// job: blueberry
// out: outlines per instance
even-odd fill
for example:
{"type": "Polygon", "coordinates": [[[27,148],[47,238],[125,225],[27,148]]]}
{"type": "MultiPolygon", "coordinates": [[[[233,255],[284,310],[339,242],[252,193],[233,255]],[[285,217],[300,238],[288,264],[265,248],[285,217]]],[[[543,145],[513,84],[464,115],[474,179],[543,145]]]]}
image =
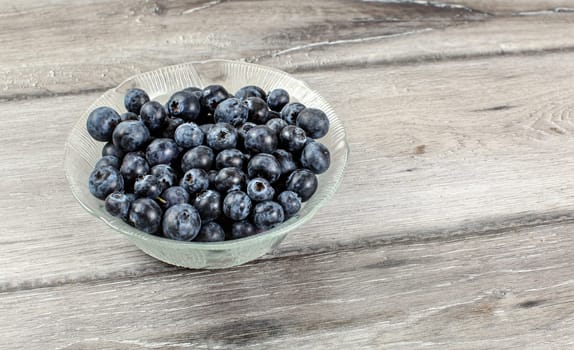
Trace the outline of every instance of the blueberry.
{"type": "Polygon", "coordinates": [[[121,149],[110,142],[107,142],[102,149],[102,153],[101,151],[102,156],[114,156],[120,159],[122,159],[124,155],[124,153],[121,149]]]}
{"type": "Polygon", "coordinates": [[[163,186],[155,175],[147,174],[149,175],[139,176],[135,181],[134,188],[134,192],[137,196],[142,197],[154,198],[160,195],[163,190],[163,186]]]}
{"type": "Polygon", "coordinates": [[[295,125],[296,123],[297,117],[302,110],[306,108],[303,104],[297,102],[293,102],[288,104],[283,107],[280,114],[282,119],[286,121],[289,125],[295,125]]]}
{"type": "Polygon", "coordinates": [[[185,123],[184,119],[178,118],[168,118],[163,128],[159,134],[159,137],[166,138],[174,138],[176,129],[181,125],[185,123]]]}
{"type": "Polygon", "coordinates": [[[198,146],[202,144],[204,139],[204,133],[198,125],[194,123],[186,123],[181,125],[175,130],[174,139],[177,144],[182,147],[187,149],[192,148],[198,146]]]}
{"type": "Polygon", "coordinates": [[[324,112],[318,109],[312,108],[306,108],[301,111],[297,117],[296,124],[305,131],[307,136],[316,139],[320,138],[327,134],[329,129],[330,123],[328,118],[324,112]]]}
{"type": "Polygon", "coordinates": [[[194,207],[196,208],[200,215],[202,220],[207,222],[208,221],[216,219],[221,216],[222,210],[222,200],[221,195],[219,192],[212,190],[207,190],[198,194],[193,202],[194,207]]]}
{"type": "Polygon", "coordinates": [[[93,170],[89,178],[89,191],[96,197],[103,200],[110,194],[117,191],[122,191],[124,188],[124,180],[120,173],[116,168],[109,166],[103,166],[93,170]]]}
{"type": "Polygon", "coordinates": [[[325,172],[329,168],[330,164],[330,153],[327,147],[322,144],[318,142],[309,142],[304,148],[301,154],[300,160],[302,166],[310,170],[316,174],[320,174],[325,172]]]}
{"type": "Polygon", "coordinates": [[[179,186],[173,186],[166,189],[162,192],[158,198],[158,200],[162,206],[166,209],[177,204],[189,203],[190,199],[189,193],[183,187],[179,186]]]}
{"type": "Polygon", "coordinates": [[[278,149],[272,154],[278,162],[280,166],[281,171],[281,175],[286,175],[290,173],[298,168],[298,166],[291,153],[287,151],[282,149],[278,149]]]}
{"type": "Polygon", "coordinates": [[[283,89],[274,89],[268,94],[267,99],[267,103],[270,109],[274,111],[281,111],[281,110],[285,105],[289,103],[289,96],[288,92],[283,89]]]}
{"type": "Polygon", "coordinates": [[[207,189],[209,184],[207,172],[205,170],[201,169],[194,168],[187,171],[183,176],[180,181],[180,186],[184,188],[191,194],[195,194],[203,191],[207,189]]]}
{"type": "Polygon", "coordinates": [[[271,110],[269,112],[269,117],[270,119],[277,118],[281,118],[281,116],[280,112],[271,110]]]}
{"type": "Polygon", "coordinates": [[[278,180],[281,175],[281,168],[277,160],[274,156],[265,153],[261,153],[252,157],[248,164],[247,170],[250,178],[258,177],[262,177],[266,179],[271,183],[273,183],[278,180]]]}
{"type": "Polygon", "coordinates": [[[294,125],[288,125],[281,130],[279,134],[279,138],[281,146],[288,151],[293,152],[299,151],[304,147],[307,142],[306,134],[304,130],[294,125]]]}
{"type": "Polygon", "coordinates": [[[200,97],[201,95],[202,89],[201,89],[197,87],[192,87],[194,86],[183,89],[182,91],[192,94],[196,95],[196,97],[200,97]]]}
{"type": "Polygon", "coordinates": [[[126,181],[134,181],[137,177],[145,175],[149,173],[150,169],[149,165],[146,159],[134,151],[133,153],[128,153],[125,155],[120,168],[120,172],[126,181]]]}
{"type": "Polygon", "coordinates": [[[211,169],[215,157],[212,149],[206,146],[201,145],[191,149],[186,152],[183,156],[181,162],[181,169],[183,173],[193,168],[196,168],[206,170],[206,171],[211,169]]]}
{"type": "Polygon", "coordinates": [[[155,234],[159,232],[162,218],[162,211],[159,205],[151,198],[138,198],[132,204],[129,213],[129,222],[133,224],[135,228],[150,234],[155,234]]]}
{"type": "Polygon", "coordinates": [[[279,134],[279,133],[282,129],[288,125],[283,119],[279,118],[271,118],[265,125],[272,130],[275,134],[279,134]]]}
{"type": "Polygon", "coordinates": [[[213,222],[208,222],[203,224],[198,235],[195,239],[195,241],[200,242],[215,242],[224,241],[225,237],[225,233],[222,227],[218,223],[211,221],[213,222]]]}
{"type": "Polygon", "coordinates": [[[266,201],[257,204],[253,211],[253,221],[257,229],[266,230],[272,228],[277,225],[281,223],[285,220],[285,216],[283,208],[280,204],[272,201],[266,201]]]}
{"type": "Polygon", "coordinates": [[[106,197],[104,206],[107,212],[113,216],[122,218],[124,220],[128,220],[129,211],[132,203],[137,197],[133,194],[127,194],[123,192],[113,192],[106,197]]]}
{"type": "Polygon", "coordinates": [[[95,164],[94,168],[98,168],[104,166],[111,166],[114,168],[119,170],[119,169],[121,165],[121,160],[118,158],[114,156],[109,155],[103,157],[95,164]]]}
{"type": "Polygon", "coordinates": [[[237,168],[233,167],[228,167],[226,168],[220,169],[215,178],[215,188],[222,193],[226,193],[232,191],[238,190],[242,190],[245,186],[246,182],[246,177],[245,173],[241,170],[237,168]]]}
{"type": "Polygon", "coordinates": [[[151,101],[146,103],[141,107],[140,116],[141,120],[152,133],[160,131],[162,127],[167,120],[168,119],[166,111],[160,103],[156,101],[151,101]]]}
{"type": "Polygon", "coordinates": [[[246,237],[254,235],[258,232],[257,231],[254,225],[250,222],[246,220],[242,220],[244,221],[239,221],[235,222],[232,224],[231,233],[231,239],[237,239],[246,237]]]}
{"type": "MultiPolygon", "coordinates": [[[[214,125],[213,123],[208,123],[200,125],[199,126],[204,135],[206,135],[209,131],[214,125]]],[[[206,141],[204,138],[204,142],[206,141]]]]}
{"type": "Polygon", "coordinates": [[[249,111],[247,104],[243,101],[236,98],[229,98],[219,103],[214,112],[214,121],[217,123],[227,123],[236,127],[237,127],[246,122],[248,117],[249,111]]]}
{"type": "Polygon", "coordinates": [[[304,202],[311,198],[317,189],[318,185],[318,181],[316,175],[308,169],[297,169],[291,173],[287,180],[286,187],[287,190],[295,192],[300,197],[302,202],[304,202]]]}
{"type": "Polygon", "coordinates": [[[164,164],[158,164],[151,168],[150,174],[154,175],[160,183],[162,188],[165,189],[171,187],[175,185],[177,181],[177,175],[175,170],[171,166],[164,164]]]}
{"type": "Polygon", "coordinates": [[[218,173],[218,170],[209,170],[208,173],[209,187],[207,188],[215,188],[215,180],[218,173]]]}
{"type": "Polygon", "coordinates": [[[143,148],[148,142],[150,138],[150,134],[149,130],[142,121],[124,121],[117,125],[117,126],[113,132],[113,144],[125,152],[131,152],[143,148]]]}
{"type": "Polygon", "coordinates": [[[132,113],[139,114],[142,106],[146,103],[150,101],[148,94],[144,90],[136,88],[128,90],[125,95],[124,100],[124,104],[127,111],[132,113]]]}
{"type": "Polygon", "coordinates": [[[235,148],[237,143],[237,134],[236,130],[232,125],[225,123],[218,123],[211,127],[206,136],[207,141],[207,145],[214,150],[219,151],[224,149],[235,148]]]}
{"type": "Polygon", "coordinates": [[[163,234],[168,238],[181,241],[192,241],[199,233],[201,226],[201,219],[196,209],[189,204],[177,204],[167,209],[162,221],[163,234]]]}
{"type": "Polygon", "coordinates": [[[246,99],[252,97],[257,97],[264,100],[266,99],[266,94],[264,90],[257,86],[250,85],[252,86],[245,86],[241,88],[235,93],[235,97],[239,99],[246,99]]]}
{"type": "Polygon", "coordinates": [[[258,202],[267,201],[272,200],[275,194],[275,190],[267,180],[263,178],[258,177],[250,180],[247,184],[247,194],[253,201],[258,202]]]}
{"type": "Polygon", "coordinates": [[[256,126],[256,124],[251,122],[246,122],[238,128],[237,129],[238,136],[242,143],[244,141],[246,133],[251,129],[256,126]]]}
{"type": "Polygon", "coordinates": [[[189,122],[196,120],[200,113],[200,103],[198,98],[195,94],[184,91],[179,91],[171,96],[167,103],[169,113],[172,117],[176,117],[181,118],[189,122]]]}
{"type": "Polygon", "coordinates": [[[229,97],[229,94],[225,88],[220,85],[209,85],[203,89],[201,99],[200,101],[202,106],[209,112],[214,112],[218,104],[220,103],[229,97]]]}
{"type": "Polygon", "coordinates": [[[250,129],[245,133],[244,144],[245,149],[250,152],[255,153],[271,153],[277,148],[278,140],[277,136],[272,130],[265,126],[259,125],[250,129]]]}
{"type": "Polygon", "coordinates": [[[216,169],[220,169],[228,167],[235,167],[240,169],[243,167],[244,159],[243,153],[241,151],[231,148],[233,149],[227,149],[220,152],[216,157],[216,169]]]}
{"type": "Polygon", "coordinates": [[[120,123],[121,119],[118,113],[112,108],[103,106],[105,107],[99,107],[93,110],[88,116],[86,124],[87,130],[91,137],[98,141],[108,142],[112,140],[112,136],[115,129],[120,123]]]}
{"type": "Polygon", "coordinates": [[[121,113],[120,118],[122,122],[128,120],[139,120],[139,115],[135,113],[130,112],[126,112],[122,114],[121,113]]]}
{"type": "Polygon", "coordinates": [[[252,204],[250,199],[248,195],[241,191],[231,191],[225,198],[223,202],[223,213],[229,218],[233,220],[238,221],[246,219],[249,215],[251,211],[252,204]]]}
{"type": "Polygon", "coordinates": [[[176,143],[172,139],[168,138],[159,138],[152,141],[148,146],[146,152],[146,157],[148,162],[151,167],[158,164],[170,164],[177,160],[179,153],[179,149],[176,143]]]}
{"type": "Polygon", "coordinates": [[[258,97],[250,97],[246,100],[246,104],[248,109],[248,120],[256,124],[264,124],[270,119],[268,107],[266,102],[262,99],[258,97]]]}
{"type": "Polygon", "coordinates": [[[279,194],[277,198],[277,202],[283,207],[286,218],[290,217],[296,214],[301,208],[301,200],[295,192],[291,191],[284,191],[279,194]]]}

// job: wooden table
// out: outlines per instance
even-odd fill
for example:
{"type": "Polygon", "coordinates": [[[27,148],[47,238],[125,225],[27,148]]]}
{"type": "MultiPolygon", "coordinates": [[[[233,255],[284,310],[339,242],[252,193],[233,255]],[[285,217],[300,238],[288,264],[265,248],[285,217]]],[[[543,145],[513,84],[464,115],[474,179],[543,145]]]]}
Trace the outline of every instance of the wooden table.
{"type": "Polygon", "coordinates": [[[574,349],[574,1],[536,0],[425,2],[325,0],[309,1],[79,1],[65,0],[46,2],[1,0],[0,5],[0,317],[0,349],[12,349],[500,349],[574,349]],[[131,75],[170,64],[210,58],[238,59],[281,68],[308,82],[332,103],[346,125],[352,153],[341,189],[310,223],[292,233],[276,251],[250,264],[221,271],[179,269],[152,259],[83,210],[71,196],[62,167],[65,138],[78,117],[98,95],[131,75]]]}

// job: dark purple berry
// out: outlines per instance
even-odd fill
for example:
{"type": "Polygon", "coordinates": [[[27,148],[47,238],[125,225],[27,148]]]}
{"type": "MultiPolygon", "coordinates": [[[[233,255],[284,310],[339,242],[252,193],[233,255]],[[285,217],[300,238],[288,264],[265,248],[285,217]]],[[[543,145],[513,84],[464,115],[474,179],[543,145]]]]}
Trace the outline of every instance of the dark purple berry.
{"type": "Polygon", "coordinates": [[[320,174],[326,172],[330,165],[330,153],[327,147],[322,144],[318,142],[309,142],[304,148],[301,154],[300,160],[302,166],[310,170],[316,174],[320,174]]]}
{"type": "Polygon", "coordinates": [[[189,193],[183,187],[179,186],[173,186],[164,190],[157,199],[160,204],[166,209],[177,204],[189,203],[190,199],[189,193]]]}
{"type": "Polygon", "coordinates": [[[235,221],[245,220],[249,215],[251,210],[252,205],[251,200],[247,194],[241,191],[231,191],[225,198],[223,202],[223,213],[229,218],[235,221]]]}
{"type": "Polygon", "coordinates": [[[225,240],[225,233],[222,227],[217,223],[213,221],[203,224],[198,235],[195,239],[195,241],[200,242],[219,242],[225,240]]]}
{"type": "Polygon", "coordinates": [[[196,168],[206,170],[206,171],[211,169],[215,159],[214,153],[212,149],[206,146],[201,145],[191,149],[184,154],[181,161],[181,169],[183,173],[193,168],[196,168]]]}
{"type": "Polygon", "coordinates": [[[139,114],[142,106],[146,103],[150,101],[148,94],[144,90],[136,88],[128,90],[125,95],[124,100],[124,105],[127,111],[133,113],[137,115],[139,114]]]}
{"type": "Polygon", "coordinates": [[[271,183],[273,183],[278,180],[281,175],[281,168],[276,158],[269,154],[263,153],[259,153],[251,158],[248,164],[247,171],[250,178],[258,177],[262,177],[266,179],[271,183]]]}
{"type": "Polygon", "coordinates": [[[227,149],[222,151],[217,155],[216,160],[216,169],[220,169],[228,167],[235,167],[240,169],[243,168],[244,156],[242,152],[236,149],[227,149]]]}
{"type": "Polygon", "coordinates": [[[201,169],[194,168],[187,171],[182,177],[180,182],[180,186],[186,189],[191,195],[207,190],[209,184],[207,172],[205,170],[201,169]]]}
{"type": "Polygon", "coordinates": [[[133,121],[130,120],[119,123],[112,133],[113,144],[125,152],[132,152],[143,148],[148,142],[150,138],[150,134],[149,130],[142,121],[133,121]]]}
{"type": "Polygon", "coordinates": [[[246,220],[242,220],[244,221],[239,221],[235,222],[232,224],[231,233],[231,239],[237,239],[246,237],[254,235],[258,232],[257,231],[254,225],[248,221],[246,220]]]}
{"type": "Polygon", "coordinates": [[[263,230],[267,230],[272,228],[281,223],[285,220],[285,216],[283,208],[280,204],[272,201],[266,201],[257,204],[253,211],[253,222],[257,228],[263,230]]]}
{"type": "Polygon", "coordinates": [[[217,123],[227,123],[233,126],[238,127],[247,121],[249,110],[247,104],[239,99],[235,98],[228,98],[220,103],[217,107],[214,112],[214,121],[217,123]]]}
{"type": "Polygon", "coordinates": [[[248,110],[248,120],[256,124],[264,124],[270,119],[268,107],[266,102],[262,99],[258,97],[250,97],[246,99],[246,103],[248,110]]]}
{"type": "Polygon", "coordinates": [[[160,229],[163,213],[159,205],[151,198],[139,198],[132,203],[129,214],[129,220],[134,226],[136,228],[144,232],[151,234],[157,234],[160,229]]]}
{"type": "Polygon", "coordinates": [[[245,173],[241,170],[237,168],[233,167],[228,167],[226,168],[220,169],[215,178],[215,188],[223,194],[231,191],[240,190],[244,189],[246,182],[246,177],[245,173]]]}
{"type": "Polygon", "coordinates": [[[237,144],[237,134],[236,130],[232,125],[225,123],[218,123],[211,127],[206,136],[207,144],[211,148],[216,151],[220,151],[224,149],[235,148],[237,144]]]}
{"type": "Polygon", "coordinates": [[[235,93],[235,97],[239,99],[246,99],[252,97],[257,97],[262,99],[265,100],[267,96],[266,95],[265,91],[259,87],[251,85],[252,86],[245,86],[241,88],[235,93]]]}
{"type": "Polygon", "coordinates": [[[291,173],[287,180],[286,186],[286,190],[292,191],[299,195],[303,203],[310,199],[312,195],[316,192],[318,185],[318,181],[316,175],[308,169],[297,169],[291,173]]]}
{"type": "Polygon", "coordinates": [[[272,130],[265,126],[259,125],[250,129],[245,133],[244,144],[245,149],[250,152],[255,153],[271,153],[277,148],[278,140],[277,136],[272,130]]]}
{"type": "Polygon", "coordinates": [[[104,200],[110,193],[121,191],[124,189],[124,180],[120,173],[116,168],[109,166],[101,166],[101,167],[94,169],[90,175],[88,185],[89,183],[89,191],[97,198],[104,200]]]}
{"type": "Polygon", "coordinates": [[[96,140],[99,141],[108,142],[112,140],[112,136],[116,126],[120,124],[121,119],[118,113],[112,108],[103,106],[105,107],[99,107],[93,110],[89,115],[87,119],[86,125],[88,133],[96,140]]]}
{"type": "Polygon", "coordinates": [[[203,89],[202,94],[201,100],[200,102],[202,107],[203,107],[209,112],[213,113],[216,109],[217,105],[229,97],[229,94],[225,88],[220,85],[209,85],[203,89]]]}
{"type": "Polygon", "coordinates": [[[289,103],[289,96],[288,92],[283,89],[274,89],[268,94],[267,99],[267,103],[269,107],[271,110],[279,112],[285,105],[289,103]]]}
{"type": "Polygon", "coordinates": [[[193,203],[194,207],[196,208],[200,215],[202,220],[206,222],[212,220],[219,218],[222,212],[222,198],[220,193],[216,191],[212,190],[207,190],[198,194],[195,199],[193,203]]]}
{"type": "Polygon", "coordinates": [[[136,179],[134,185],[134,192],[137,196],[142,197],[155,198],[160,195],[164,188],[156,176],[149,174],[147,175],[141,176],[136,179]]]}
{"type": "Polygon", "coordinates": [[[162,221],[163,234],[168,238],[181,241],[192,241],[198,234],[201,228],[201,219],[196,209],[189,204],[177,204],[167,209],[162,221]]]}
{"type": "Polygon", "coordinates": [[[297,118],[296,125],[303,129],[308,137],[315,139],[319,139],[327,134],[329,129],[330,123],[328,118],[324,112],[318,109],[312,108],[306,108],[300,112],[297,118]]]}
{"type": "Polygon", "coordinates": [[[103,157],[95,164],[94,168],[98,168],[104,166],[111,166],[114,168],[119,170],[119,169],[121,165],[121,160],[118,158],[114,156],[109,155],[103,157]]]}
{"type": "Polygon", "coordinates": [[[174,137],[175,142],[180,146],[187,149],[195,147],[203,144],[204,139],[204,135],[202,130],[197,124],[193,123],[184,123],[175,130],[174,137]]]}
{"type": "Polygon", "coordinates": [[[297,102],[293,102],[288,104],[283,107],[280,114],[282,119],[286,121],[289,125],[295,125],[296,123],[297,117],[302,110],[306,108],[303,104],[297,102]]]}
{"type": "Polygon", "coordinates": [[[290,217],[296,214],[301,208],[301,200],[295,192],[291,191],[284,191],[279,194],[277,198],[277,202],[283,207],[286,218],[290,217]]]}
{"type": "Polygon", "coordinates": [[[198,98],[195,94],[184,91],[179,91],[172,95],[167,103],[169,114],[173,117],[180,118],[188,122],[195,121],[198,117],[200,113],[200,102],[198,98]]]}
{"type": "Polygon", "coordinates": [[[246,187],[248,196],[255,202],[259,202],[272,200],[275,194],[275,190],[267,180],[263,178],[258,177],[252,179],[248,182],[246,187]]]}

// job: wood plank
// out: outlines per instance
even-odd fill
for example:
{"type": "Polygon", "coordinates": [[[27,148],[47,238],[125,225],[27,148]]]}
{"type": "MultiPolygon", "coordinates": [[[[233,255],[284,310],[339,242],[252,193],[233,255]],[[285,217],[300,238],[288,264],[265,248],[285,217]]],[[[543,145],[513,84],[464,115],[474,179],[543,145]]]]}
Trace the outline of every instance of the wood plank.
{"type": "Polygon", "coordinates": [[[499,1],[483,0],[447,0],[449,1],[435,2],[439,6],[463,6],[475,10],[497,15],[533,15],[552,12],[566,12],[571,11],[574,6],[574,1],[570,0],[565,1],[559,0],[538,0],[532,1],[510,0],[499,1]]]}
{"type": "MultiPolygon", "coordinates": [[[[0,29],[0,61],[0,99],[17,99],[101,90],[114,86],[131,75],[166,65],[187,61],[220,58],[256,60],[261,57],[281,55],[279,63],[268,63],[292,70],[301,66],[317,68],[336,59],[367,63],[418,57],[425,59],[461,54],[515,52],[526,49],[545,50],[574,46],[571,35],[562,33],[568,29],[559,17],[573,18],[574,15],[511,18],[510,23],[505,12],[488,14],[463,7],[439,6],[418,2],[399,3],[370,1],[326,0],[314,1],[312,7],[302,0],[287,3],[277,0],[263,2],[247,1],[149,1],[133,0],[121,2],[107,0],[96,2],[61,1],[57,3],[39,4],[35,2],[0,2],[2,25],[0,29]],[[320,51],[334,43],[336,54],[313,54],[311,66],[304,54],[298,55],[299,48],[310,46],[320,51]],[[444,28],[473,27],[473,23],[479,26],[459,33],[452,48],[441,34],[444,28]],[[497,35],[481,35],[481,22],[496,22],[490,29],[497,35]],[[354,45],[358,41],[377,42],[381,45],[374,48],[354,45]],[[220,19],[215,26],[209,25],[208,19],[215,16],[220,19]],[[245,25],[251,18],[257,18],[257,32],[252,24],[245,25]],[[342,45],[349,48],[344,55],[338,50],[342,45]],[[63,13],[67,14],[65,19],[55,20],[63,13]],[[421,38],[413,45],[411,38],[421,38]],[[434,32],[427,41],[428,31],[434,32]]],[[[568,1],[554,1],[552,6],[568,6],[568,1]]],[[[536,8],[547,5],[548,1],[535,1],[536,8]]],[[[517,4],[516,9],[532,7],[517,4]]]]}
{"type": "Polygon", "coordinates": [[[571,349],[574,329],[574,263],[570,253],[574,238],[571,224],[524,229],[474,239],[444,240],[405,245],[380,245],[375,247],[336,251],[263,261],[224,271],[177,271],[139,278],[76,284],[9,293],[0,293],[0,348],[5,349],[131,349],[153,348],[186,349],[190,348],[233,349],[239,348],[262,349],[330,349],[334,348],[399,349],[571,349]]]}
{"type": "Polygon", "coordinates": [[[272,66],[292,72],[300,72],[322,70],[338,70],[355,67],[367,67],[375,65],[399,65],[497,56],[530,55],[543,54],[549,52],[574,51],[574,39],[570,33],[574,22],[574,13],[521,17],[496,17],[484,22],[472,22],[443,29],[428,27],[397,35],[392,34],[384,36],[365,37],[357,39],[315,42],[291,47],[287,49],[260,56],[249,57],[246,61],[272,66]]]}
{"type": "MultiPolygon", "coordinates": [[[[315,72],[298,75],[331,101],[346,125],[351,149],[349,166],[342,186],[331,202],[310,222],[290,235],[270,258],[322,252],[341,247],[358,248],[388,241],[423,240],[435,237],[462,236],[545,223],[569,222],[573,219],[574,199],[572,125],[572,86],[566,77],[574,74],[574,53],[538,56],[486,59],[437,63],[418,66],[380,67],[342,71],[335,73],[315,72]]],[[[1,168],[0,196],[0,217],[4,218],[0,231],[0,290],[6,291],[76,282],[144,275],[173,269],[146,256],[82,210],[69,193],[61,167],[65,136],[78,115],[97,95],[89,94],[2,104],[4,113],[19,117],[7,120],[0,130],[0,158],[6,166],[1,168]]]]}

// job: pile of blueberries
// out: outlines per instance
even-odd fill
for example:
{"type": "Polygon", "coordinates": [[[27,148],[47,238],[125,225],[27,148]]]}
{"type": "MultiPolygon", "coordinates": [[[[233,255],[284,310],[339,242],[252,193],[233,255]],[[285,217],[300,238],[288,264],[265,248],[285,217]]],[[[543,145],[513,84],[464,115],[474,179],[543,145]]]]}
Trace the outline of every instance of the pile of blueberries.
{"type": "Polygon", "coordinates": [[[318,184],[317,174],[325,172],[330,167],[330,153],[326,146],[316,141],[326,135],[329,129],[329,120],[323,111],[295,102],[290,103],[290,95],[283,89],[274,89],[268,93],[256,86],[245,86],[232,95],[221,85],[211,85],[202,89],[190,87],[174,93],[165,105],[152,101],[144,90],[135,88],[127,91],[124,101],[127,112],[121,114],[109,107],[98,107],[91,112],[87,120],[87,130],[95,140],[107,142],[103,147],[101,156],[89,178],[89,190],[96,197],[105,201],[105,208],[112,215],[147,233],[183,241],[213,242],[240,238],[256,234],[274,227],[297,213],[301,207],[316,191],[318,184]]]}

